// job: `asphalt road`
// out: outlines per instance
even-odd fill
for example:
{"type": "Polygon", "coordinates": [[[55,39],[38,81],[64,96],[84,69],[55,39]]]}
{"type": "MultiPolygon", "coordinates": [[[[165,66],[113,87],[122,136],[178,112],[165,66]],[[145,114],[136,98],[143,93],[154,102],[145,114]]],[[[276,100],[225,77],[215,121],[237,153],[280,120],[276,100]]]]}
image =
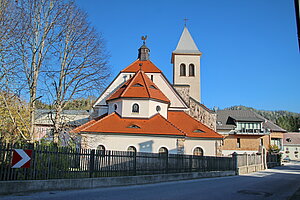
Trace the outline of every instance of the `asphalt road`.
{"type": "Polygon", "coordinates": [[[265,199],[279,200],[287,199],[295,193],[300,186],[300,163],[289,163],[283,166],[267,170],[246,175],[238,176],[214,178],[202,179],[186,181],[182,181],[145,185],[94,189],[65,191],[55,191],[9,196],[0,196],[1,200],[54,200],[65,200],[69,199],[76,200],[194,200],[209,199],[236,200],[243,199],[248,200],[256,199],[254,200],[265,199]]]}

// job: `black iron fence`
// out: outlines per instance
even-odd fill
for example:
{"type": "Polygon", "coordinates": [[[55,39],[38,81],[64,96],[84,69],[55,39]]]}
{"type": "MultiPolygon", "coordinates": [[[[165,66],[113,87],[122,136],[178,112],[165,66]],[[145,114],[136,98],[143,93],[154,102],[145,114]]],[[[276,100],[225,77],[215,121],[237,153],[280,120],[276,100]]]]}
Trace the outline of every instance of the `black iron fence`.
{"type": "Polygon", "coordinates": [[[101,177],[122,176],[175,173],[188,172],[223,171],[236,170],[236,166],[235,159],[231,157],[222,157],[200,156],[172,154],[167,155],[163,154],[133,152],[111,151],[105,151],[89,149],[75,149],[66,147],[46,146],[42,146],[26,144],[19,145],[3,144],[0,143],[0,180],[42,180],[51,179],[74,178],[84,178],[101,177]],[[12,168],[12,157],[14,149],[32,149],[30,168],[12,168]]]}

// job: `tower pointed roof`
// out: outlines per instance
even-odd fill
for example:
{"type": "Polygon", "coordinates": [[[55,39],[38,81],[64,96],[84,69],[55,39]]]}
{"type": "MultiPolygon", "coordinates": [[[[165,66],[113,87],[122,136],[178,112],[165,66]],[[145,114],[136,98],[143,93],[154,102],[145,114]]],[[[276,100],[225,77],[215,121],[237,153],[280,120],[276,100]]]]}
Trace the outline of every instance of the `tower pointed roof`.
{"type": "Polygon", "coordinates": [[[179,41],[176,48],[173,52],[173,54],[200,54],[201,56],[201,52],[199,50],[186,26],[185,26],[179,41]]]}
{"type": "Polygon", "coordinates": [[[149,98],[158,100],[170,103],[170,101],[160,90],[149,78],[143,71],[139,70],[133,77],[126,82],[107,99],[107,101],[119,98],[149,98]]]}

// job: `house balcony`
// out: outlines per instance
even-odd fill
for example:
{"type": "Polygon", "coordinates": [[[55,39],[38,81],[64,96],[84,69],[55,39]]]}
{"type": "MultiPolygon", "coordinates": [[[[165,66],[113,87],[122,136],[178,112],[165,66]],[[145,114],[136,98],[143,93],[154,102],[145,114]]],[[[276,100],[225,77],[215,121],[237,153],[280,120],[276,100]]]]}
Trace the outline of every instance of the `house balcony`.
{"type": "Polygon", "coordinates": [[[246,129],[244,128],[240,130],[234,130],[234,134],[245,135],[266,135],[270,133],[268,130],[264,129],[246,129]]]}

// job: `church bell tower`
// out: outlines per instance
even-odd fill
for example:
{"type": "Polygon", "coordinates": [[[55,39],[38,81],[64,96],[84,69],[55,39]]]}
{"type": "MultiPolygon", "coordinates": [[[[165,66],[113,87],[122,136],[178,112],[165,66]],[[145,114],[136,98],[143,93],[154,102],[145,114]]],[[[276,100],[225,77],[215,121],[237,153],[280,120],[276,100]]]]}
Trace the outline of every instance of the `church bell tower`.
{"type": "Polygon", "coordinates": [[[173,65],[173,83],[174,87],[189,87],[189,96],[201,104],[201,98],[200,75],[200,58],[202,54],[199,50],[194,41],[187,27],[185,26],[182,33],[179,41],[176,48],[172,53],[172,58],[171,62],[173,65]]]}

